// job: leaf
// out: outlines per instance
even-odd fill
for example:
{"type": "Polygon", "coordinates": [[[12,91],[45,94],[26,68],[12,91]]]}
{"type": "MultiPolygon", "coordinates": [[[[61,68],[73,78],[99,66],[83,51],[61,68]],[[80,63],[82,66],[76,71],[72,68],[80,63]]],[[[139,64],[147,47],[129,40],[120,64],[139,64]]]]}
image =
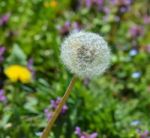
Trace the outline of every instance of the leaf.
{"type": "Polygon", "coordinates": [[[28,111],[32,113],[37,113],[37,111],[36,106],[38,102],[36,98],[32,97],[28,97],[27,100],[26,105],[25,103],[24,108],[28,111]]]}
{"type": "Polygon", "coordinates": [[[27,64],[26,57],[25,53],[24,53],[20,47],[16,44],[15,44],[12,49],[12,51],[10,55],[6,60],[6,64],[4,65],[18,64],[22,65],[26,65],[27,64]]]}
{"type": "Polygon", "coordinates": [[[0,127],[2,127],[6,126],[12,114],[13,113],[9,113],[8,112],[4,113],[4,114],[1,120],[0,121],[0,127]]]}
{"type": "Polygon", "coordinates": [[[102,34],[103,33],[107,33],[111,30],[111,26],[108,24],[104,25],[101,29],[102,34]]]}

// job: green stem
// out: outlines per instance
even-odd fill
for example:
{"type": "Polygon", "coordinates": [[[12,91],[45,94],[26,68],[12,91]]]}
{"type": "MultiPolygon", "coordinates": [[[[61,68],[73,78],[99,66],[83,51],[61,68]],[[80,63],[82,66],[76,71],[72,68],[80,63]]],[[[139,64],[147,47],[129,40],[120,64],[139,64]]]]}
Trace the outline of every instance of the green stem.
{"type": "Polygon", "coordinates": [[[65,93],[57,107],[55,111],[52,115],[52,116],[48,122],[47,126],[44,130],[40,138],[48,138],[50,132],[53,125],[61,111],[63,106],[67,100],[75,83],[76,79],[76,76],[74,76],[71,81],[65,93]]]}

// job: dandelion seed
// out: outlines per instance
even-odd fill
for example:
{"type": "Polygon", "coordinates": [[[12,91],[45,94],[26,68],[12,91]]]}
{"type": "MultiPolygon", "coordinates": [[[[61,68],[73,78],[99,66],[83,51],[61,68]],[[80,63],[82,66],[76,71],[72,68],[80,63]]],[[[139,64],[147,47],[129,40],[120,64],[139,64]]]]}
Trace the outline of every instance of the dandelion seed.
{"type": "Polygon", "coordinates": [[[67,38],[66,39],[62,45],[61,50],[61,58],[63,62],[71,72],[83,78],[86,77],[90,77],[97,76],[103,73],[108,67],[110,63],[110,50],[107,45],[106,41],[100,36],[98,34],[86,32],[77,32],[79,33],[74,33],[72,34],[67,38]]]}

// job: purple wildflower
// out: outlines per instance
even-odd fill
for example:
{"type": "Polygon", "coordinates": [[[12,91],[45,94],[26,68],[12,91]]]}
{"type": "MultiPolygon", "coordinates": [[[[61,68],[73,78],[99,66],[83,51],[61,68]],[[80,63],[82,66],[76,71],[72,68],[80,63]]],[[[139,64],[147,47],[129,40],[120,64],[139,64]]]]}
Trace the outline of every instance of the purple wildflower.
{"type": "Polygon", "coordinates": [[[126,5],[130,5],[132,2],[132,0],[123,0],[123,3],[126,5]]]}
{"type": "Polygon", "coordinates": [[[83,83],[87,88],[90,82],[90,79],[89,78],[85,78],[83,82],[83,83]]]}
{"type": "Polygon", "coordinates": [[[98,5],[99,8],[101,8],[104,2],[104,0],[93,0],[93,3],[97,5],[98,5]]]}
{"type": "Polygon", "coordinates": [[[97,138],[98,134],[98,133],[95,132],[91,134],[90,137],[91,138],[97,138]]]}
{"type": "Polygon", "coordinates": [[[106,7],[103,7],[103,11],[107,16],[110,12],[110,8],[106,7]]]}
{"type": "Polygon", "coordinates": [[[73,21],[72,26],[74,32],[79,32],[81,30],[81,26],[78,22],[74,22],[73,21]]]}
{"type": "Polygon", "coordinates": [[[87,132],[82,132],[80,128],[80,127],[77,126],[75,129],[75,134],[80,138],[97,138],[98,134],[95,132],[91,134],[85,133],[87,132]]]}
{"type": "Polygon", "coordinates": [[[81,131],[80,127],[77,126],[75,129],[75,132],[74,133],[79,136],[81,135],[81,131]]]}
{"type": "Polygon", "coordinates": [[[131,37],[135,38],[140,36],[143,35],[144,31],[142,26],[135,25],[133,26],[129,29],[129,34],[130,32],[131,37]]]}
{"type": "Polygon", "coordinates": [[[137,71],[133,73],[132,74],[132,78],[136,78],[134,79],[139,78],[140,78],[141,74],[142,73],[137,71]]]}
{"type": "Polygon", "coordinates": [[[31,71],[33,78],[35,75],[35,70],[33,68],[33,59],[31,57],[28,61],[27,65],[28,69],[31,71]]]}
{"type": "Polygon", "coordinates": [[[127,12],[129,9],[129,7],[127,6],[123,6],[120,8],[120,12],[123,13],[127,12]]]}
{"type": "Polygon", "coordinates": [[[89,7],[87,8],[91,7],[92,1],[90,0],[85,0],[86,7],[89,7]]]}
{"type": "Polygon", "coordinates": [[[120,21],[120,17],[119,16],[115,16],[115,21],[118,22],[120,21]]]}
{"type": "Polygon", "coordinates": [[[0,102],[5,102],[6,101],[6,97],[4,93],[4,90],[2,89],[0,89],[0,102]]]}
{"type": "MultiPolygon", "coordinates": [[[[44,111],[45,115],[48,120],[52,117],[52,113],[54,112],[61,100],[62,99],[58,97],[56,100],[51,100],[50,103],[51,104],[50,107],[46,108],[44,111]]],[[[65,104],[62,108],[61,114],[64,115],[68,109],[68,106],[65,104]]]]}
{"type": "Polygon", "coordinates": [[[104,17],[103,15],[103,20],[104,22],[108,22],[109,20],[109,15],[105,15],[104,17]]]}
{"type": "Polygon", "coordinates": [[[76,21],[72,23],[68,21],[66,22],[65,23],[63,26],[59,26],[57,27],[61,35],[66,35],[71,31],[75,32],[79,32],[81,30],[81,26],[79,22],[76,22],[76,21]]]}
{"type": "Polygon", "coordinates": [[[68,34],[70,30],[71,24],[69,21],[66,21],[63,26],[59,26],[58,29],[61,35],[67,35],[68,34]]]}
{"type": "Polygon", "coordinates": [[[141,135],[140,133],[140,138],[148,138],[150,135],[149,131],[145,130],[147,131],[144,131],[141,135]]]}
{"type": "Polygon", "coordinates": [[[116,0],[110,0],[110,1],[114,6],[116,4],[116,0]]]}
{"type": "Polygon", "coordinates": [[[63,26],[62,25],[60,32],[61,30],[61,34],[65,34],[69,33],[70,27],[71,27],[71,23],[68,21],[66,21],[63,26]]]}
{"type": "MultiPolygon", "coordinates": [[[[51,105],[51,107],[54,111],[56,109],[61,100],[61,98],[59,96],[56,100],[52,100],[50,101],[51,105]]],[[[68,106],[66,105],[65,104],[62,108],[61,114],[62,113],[63,114],[68,110],[68,106]]]]}
{"type": "Polygon", "coordinates": [[[132,2],[132,0],[111,0],[111,3],[114,5],[120,5],[118,6],[124,5],[125,6],[126,5],[127,6],[131,4],[132,2]]]}
{"type": "Polygon", "coordinates": [[[88,8],[89,8],[93,5],[95,5],[99,7],[100,8],[101,8],[104,2],[104,0],[83,0],[84,5],[88,8]]]}
{"type": "Polygon", "coordinates": [[[0,62],[2,62],[4,58],[3,57],[4,51],[5,53],[6,48],[2,46],[0,46],[0,62]]]}
{"type": "Polygon", "coordinates": [[[45,116],[48,120],[52,117],[52,110],[51,112],[49,108],[47,108],[44,110],[45,116]]]}
{"type": "Polygon", "coordinates": [[[150,53],[150,45],[148,45],[145,47],[145,51],[149,53],[150,53]]]}
{"type": "Polygon", "coordinates": [[[71,23],[68,21],[66,21],[64,25],[67,29],[68,28],[71,26],[71,23]]]}
{"type": "Polygon", "coordinates": [[[11,14],[7,13],[3,15],[0,19],[0,26],[2,26],[6,25],[9,19],[10,15],[11,14]]]}
{"type": "Polygon", "coordinates": [[[150,16],[146,15],[144,17],[144,23],[146,24],[150,24],[150,16]]]}

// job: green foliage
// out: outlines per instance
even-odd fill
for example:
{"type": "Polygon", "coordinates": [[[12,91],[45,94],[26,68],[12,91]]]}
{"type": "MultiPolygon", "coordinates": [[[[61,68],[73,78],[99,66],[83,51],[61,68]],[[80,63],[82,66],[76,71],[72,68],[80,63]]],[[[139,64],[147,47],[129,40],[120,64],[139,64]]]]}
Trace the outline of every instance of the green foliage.
{"type": "Polygon", "coordinates": [[[24,52],[21,50],[19,46],[15,44],[12,49],[11,52],[11,53],[7,59],[6,60],[6,64],[8,65],[15,64],[26,65],[27,64],[26,60],[26,56],[24,52]]]}
{"type": "Polygon", "coordinates": [[[9,19],[7,23],[0,26],[0,45],[3,45],[6,49],[3,62],[0,63],[0,89],[4,89],[8,101],[0,102],[0,138],[37,138],[39,134],[47,124],[47,119],[44,115],[44,110],[50,106],[50,100],[55,99],[62,96],[72,76],[65,68],[60,61],[60,49],[61,43],[65,36],[71,31],[81,29],[98,33],[102,35],[108,42],[112,52],[112,63],[110,69],[107,70],[105,74],[89,81],[79,79],[76,84],[67,103],[68,111],[59,117],[53,129],[50,138],[74,138],[78,137],[74,133],[75,127],[78,126],[87,133],[98,132],[98,138],[139,138],[146,131],[150,131],[150,121],[149,117],[150,113],[150,100],[149,96],[150,92],[150,45],[149,41],[150,35],[149,31],[150,27],[149,24],[144,23],[144,16],[150,13],[148,4],[150,0],[135,0],[129,5],[128,10],[124,13],[120,13],[121,6],[112,4],[109,0],[105,0],[103,7],[108,8],[109,12],[108,15],[94,3],[89,9],[85,4],[79,6],[79,2],[68,0],[57,1],[57,6],[45,6],[53,0],[33,0],[29,1],[25,0],[9,0],[7,1],[0,1],[0,20],[4,14],[9,14],[9,19]],[[28,84],[12,83],[8,80],[1,69],[11,64],[27,65],[29,58],[34,60],[33,69],[35,73],[32,82],[28,84]],[[130,29],[134,26],[138,26],[142,27],[142,31],[138,32],[137,36],[133,36],[130,29]],[[137,53],[133,54],[134,49],[137,53]],[[135,120],[139,123],[134,124],[135,120]],[[68,22],[69,26],[65,26],[68,22]]]}

